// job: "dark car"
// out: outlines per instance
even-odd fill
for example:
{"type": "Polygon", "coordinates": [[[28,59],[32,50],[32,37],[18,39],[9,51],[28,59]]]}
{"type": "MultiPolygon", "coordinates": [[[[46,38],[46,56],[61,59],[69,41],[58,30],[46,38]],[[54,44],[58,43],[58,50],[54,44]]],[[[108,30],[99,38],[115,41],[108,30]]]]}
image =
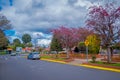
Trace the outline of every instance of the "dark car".
{"type": "Polygon", "coordinates": [[[40,59],[40,55],[39,52],[32,52],[26,57],[29,59],[40,59]]]}

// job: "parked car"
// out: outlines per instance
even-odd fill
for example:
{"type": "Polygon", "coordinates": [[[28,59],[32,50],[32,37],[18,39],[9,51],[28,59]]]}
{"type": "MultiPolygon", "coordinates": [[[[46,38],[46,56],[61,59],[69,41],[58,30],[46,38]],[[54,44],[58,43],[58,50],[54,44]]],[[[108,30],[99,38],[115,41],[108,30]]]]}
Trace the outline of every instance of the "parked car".
{"type": "Polygon", "coordinates": [[[33,59],[31,60],[36,59],[40,59],[40,55],[39,52],[33,52],[29,53],[30,54],[26,57],[29,59],[33,59]]]}
{"type": "Polygon", "coordinates": [[[11,56],[16,56],[16,53],[11,53],[11,56]]]}

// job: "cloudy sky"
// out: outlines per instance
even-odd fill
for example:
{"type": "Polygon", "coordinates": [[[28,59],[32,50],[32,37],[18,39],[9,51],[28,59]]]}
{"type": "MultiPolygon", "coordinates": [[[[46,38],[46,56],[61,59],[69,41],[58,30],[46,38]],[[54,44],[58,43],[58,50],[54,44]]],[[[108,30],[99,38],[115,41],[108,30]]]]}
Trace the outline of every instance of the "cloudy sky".
{"type": "Polygon", "coordinates": [[[49,44],[50,42],[51,37],[50,30],[54,28],[56,28],[63,25],[63,26],[72,27],[80,27],[85,26],[84,22],[86,18],[87,12],[89,7],[93,5],[93,4],[96,5],[105,3],[107,1],[119,1],[117,0],[0,0],[0,13],[4,14],[11,22],[13,27],[16,32],[16,34],[11,38],[21,37],[22,34],[27,33],[31,34],[32,37],[38,39],[39,37],[39,44],[49,44]]]}

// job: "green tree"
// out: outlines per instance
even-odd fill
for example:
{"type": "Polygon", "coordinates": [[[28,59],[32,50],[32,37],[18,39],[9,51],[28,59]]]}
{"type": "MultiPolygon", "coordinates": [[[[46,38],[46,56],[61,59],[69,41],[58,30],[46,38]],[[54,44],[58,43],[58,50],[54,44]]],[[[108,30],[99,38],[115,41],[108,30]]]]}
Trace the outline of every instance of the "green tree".
{"type": "Polygon", "coordinates": [[[79,42],[78,45],[78,47],[81,53],[85,53],[86,48],[84,42],[79,42]]]}
{"type": "Polygon", "coordinates": [[[16,38],[16,39],[13,40],[14,49],[15,51],[16,47],[21,47],[21,41],[20,40],[16,38]]]}
{"type": "Polygon", "coordinates": [[[20,47],[25,48],[25,45],[21,43],[19,46],[20,47]]]}
{"type": "Polygon", "coordinates": [[[120,42],[116,43],[113,47],[113,49],[117,49],[120,50],[120,42]]]}
{"type": "Polygon", "coordinates": [[[14,50],[15,51],[16,50],[16,46],[12,44],[10,44],[6,47],[9,48],[10,48],[14,50]]]}
{"type": "Polygon", "coordinates": [[[16,45],[20,45],[21,44],[20,40],[16,38],[16,39],[13,40],[13,44],[16,45]]]}
{"type": "Polygon", "coordinates": [[[0,49],[1,49],[5,48],[8,44],[8,40],[5,36],[3,32],[3,31],[0,30],[0,49]]]}
{"type": "Polygon", "coordinates": [[[93,35],[89,35],[87,38],[87,39],[89,43],[89,52],[92,53],[99,53],[100,45],[100,40],[98,36],[94,34],[93,35]]]}
{"type": "Polygon", "coordinates": [[[62,46],[58,39],[56,38],[54,37],[56,36],[53,36],[50,47],[51,51],[56,51],[57,52],[56,57],[57,57],[58,52],[62,50],[62,46]]]}
{"type": "Polygon", "coordinates": [[[34,45],[30,42],[25,45],[28,47],[32,47],[34,45]]]}
{"type": "Polygon", "coordinates": [[[31,36],[29,34],[25,34],[22,36],[22,40],[24,44],[26,44],[30,42],[31,42],[31,36]]]}
{"type": "Polygon", "coordinates": [[[45,49],[43,47],[39,47],[39,52],[41,52],[45,49]]]}
{"type": "Polygon", "coordinates": [[[12,28],[10,22],[6,17],[7,16],[5,16],[1,14],[0,15],[0,49],[2,49],[6,47],[7,47],[8,41],[8,40],[3,32],[4,31],[12,28]]]}

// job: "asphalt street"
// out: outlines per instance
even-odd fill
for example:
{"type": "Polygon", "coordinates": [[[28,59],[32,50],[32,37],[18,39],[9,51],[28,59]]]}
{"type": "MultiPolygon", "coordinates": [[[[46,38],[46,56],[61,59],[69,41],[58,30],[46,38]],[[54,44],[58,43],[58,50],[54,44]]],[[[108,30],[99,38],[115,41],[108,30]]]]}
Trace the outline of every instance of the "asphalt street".
{"type": "Polygon", "coordinates": [[[108,71],[93,69],[77,66],[68,65],[66,64],[62,64],[50,62],[39,60],[29,60],[25,58],[22,56],[16,56],[4,55],[0,55],[0,80],[120,80],[120,73],[108,71]]]}

